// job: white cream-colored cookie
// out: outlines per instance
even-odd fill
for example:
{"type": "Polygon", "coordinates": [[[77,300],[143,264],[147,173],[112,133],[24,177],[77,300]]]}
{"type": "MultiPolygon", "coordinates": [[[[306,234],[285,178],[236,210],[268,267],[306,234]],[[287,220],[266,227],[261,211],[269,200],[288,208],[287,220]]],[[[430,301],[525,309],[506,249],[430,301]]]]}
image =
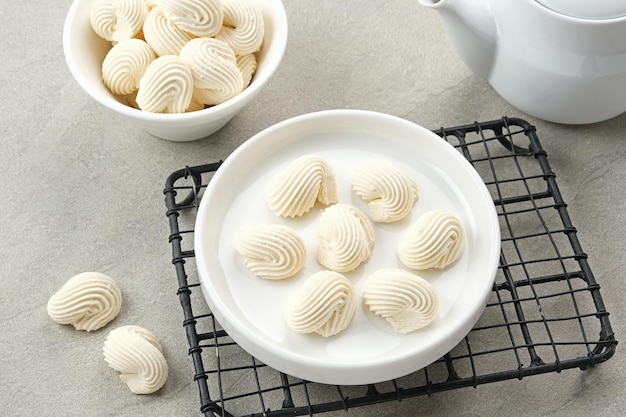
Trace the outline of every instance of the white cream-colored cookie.
{"type": "Polygon", "coordinates": [[[305,334],[317,333],[324,337],[329,337],[337,334],[347,328],[355,315],[357,300],[354,289],[350,281],[341,274],[331,271],[320,271],[309,277],[301,288],[290,297],[286,303],[285,314],[286,321],[289,327],[296,332],[305,334]]]}
{"type": "Polygon", "coordinates": [[[355,269],[370,258],[375,236],[374,228],[366,215],[351,205],[339,203],[325,209],[319,219],[319,240],[317,246],[317,260],[320,265],[337,272],[347,272],[355,269]]]}
{"type": "Polygon", "coordinates": [[[143,28],[143,34],[146,41],[153,49],[158,56],[173,55],[178,55],[185,44],[193,38],[193,35],[181,29],[165,16],[164,11],[161,7],[157,6],[152,8],[147,15],[145,21],[143,28]]]}
{"type": "Polygon", "coordinates": [[[142,0],[95,0],[90,11],[90,20],[91,26],[95,33],[107,40],[115,43],[123,40],[132,38],[140,32],[144,24],[148,11],[146,3],[142,0]]]}
{"type": "Polygon", "coordinates": [[[159,390],[165,383],[168,377],[168,364],[162,352],[162,348],[154,334],[148,330],[138,326],[130,325],[117,328],[111,331],[104,343],[103,352],[105,360],[109,366],[120,373],[120,378],[134,394],[150,394],[159,390]]]}
{"type": "Polygon", "coordinates": [[[423,270],[433,268],[442,269],[456,261],[461,255],[465,246],[464,229],[459,219],[447,210],[440,209],[423,213],[400,237],[397,248],[399,260],[406,266],[416,270],[423,270]]]}
{"type": "Polygon", "coordinates": [[[363,290],[363,298],[365,303],[374,314],[387,320],[393,327],[396,332],[404,334],[415,331],[428,325],[437,317],[439,306],[439,299],[435,288],[426,280],[405,270],[391,268],[378,270],[369,276],[363,290]]]}
{"type": "Polygon", "coordinates": [[[47,312],[54,321],[61,324],[71,324],[78,330],[92,331],[102,328],[117,316],[122,306],[122,294],[116,282],[109,276],[96,272],[85,272],[74,276],[65,283],[49,300],[47,304],[47,312]]]}
{"type": "Polygon", "coordinates": [[[166,55],[157,58],[149,65],[140,81],[139,89],[136,98],[136,102],[141,110],[157,113],[183,113],[190,105],[193,92],[193,78],[191,69],[188,64],[179,57],[174,55],[166,55]]]}
{"type": "Polygon", "coordinates": [[[165,16],[175,25],[179,28],[198,37],[213,37],[220,31],[224,17],[223,7],[220,0],[157,0],[157,4],[162,8],[165,16]]]}
{"type": "Polygon", "coordinates": [[[231,48],[222,41],[212,38],[196,38],[189,41],[181,50],[179,56],[191,67],[194,83],[194,99],[206,105],[216,105],[234,97],[242,91],[244,82],[243,76],[237,64],[237,59],[231,48]]]}
{"type": "Polygon", "coordinates": [[[257,276],[264,279],[277,280],[288,278],[293,276],[302,270],[306,260],[306,248],[304,242],[294,229],[284,225],[274,224],[246,224],[239,229],[235,238],[235,248],[243,256],[246,267],[257,276]]]}
{"type": "Polygon", "coordinates": [[[407,216],[418,199],[418,189],[414,180],[402,169],[385,160],[379,159],[369,159],[360,163],[353,172],[351,182],[353,189],[359,197],[368,202],[370,218],[376,222],[390,223],[400,220],[407,216]]]}
{"type": "Polygon", "coordinates": [[[252,78],[256,71],[257,67],[257,60],[255,54],[247,54],[243,55],[237,56],[237,65],[241,72],[243,77],[243,88],[248,87],[251,82],[252,78]]]}
{"type": "Polygon", "coordinates": [[[282,172],[271,181],[267,195],[267,202],[270,209],[279,216],[292,218],[301,216],[310,211],[317,201],[324,205],[328,205],[337,202],[336,180],[332,167],[322,158],[315,155],[305,155],[296,159],[282,172]]]}
{"type": "Polygon", "coordinates": [[[125,95],[131,94],[137,91],[139,87],[139,82],[150,63],[156,59],[156,55],[152,49],[145,41],[133,38],[124,40],[118,43],[109,50],[103,61],[102,68],[102,77],[105,84],[114,94],[125,95]]]}
{"type": "Polygon", "coordinates": [[[234,50],[237,55],[246,55],[260,50],[264,39],[264,22],[262,12],[252,1],[246,0],[222,0],[224,15],[223,25],[216,38],[224,41],[234,50]]]}

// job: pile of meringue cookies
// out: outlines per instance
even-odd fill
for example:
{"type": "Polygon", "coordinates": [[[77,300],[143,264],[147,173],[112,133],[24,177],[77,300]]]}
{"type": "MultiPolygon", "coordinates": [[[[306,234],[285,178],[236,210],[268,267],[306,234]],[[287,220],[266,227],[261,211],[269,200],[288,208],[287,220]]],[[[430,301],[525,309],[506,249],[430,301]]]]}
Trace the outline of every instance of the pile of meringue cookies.
{"type": "Polygon", "coordinates": [[[111,42],[112,46],[102,62],[102,79],[111,92],[140,110],[157,113],[181,113],[199,110],[222,103],[234,97],[247,88],[257,68],[256,52],[260,50],[264,40],[264,23],[262,13],[256,5],[248,0],[94,0],[90,15],[91,27],[97,35],[111,42]]]}
{"type": "MultiPolygon", "coordinates": [[[[83,272],[69,279],[48,301],[47,310],[50,317],[59,324],[71,324],[78,330],[90,332],[104,327],[119,314],[122,304],[122,293],[116,281],[104,274],[96,272],[83,272]]],[[[125,382],[131,391],[136,394],[150,394],[159,390],[166,382],[168,375],[168,365],[162,351],[162,347],[153,333],[146,329],[135,325],[125,325],[112,330],[107,337],[103,348],[104,358],[108,365],[120,373],[120,379],[125,382]]]]}
{"type": "MultiPolygon", "coordinates": [[[[301,287],[285,302],[285,317],[287,324],[293,331],[304,334],[316,333],[324,337],[334,336],[347,328],[355,316],[358,300],[354,285],[344,274],[357,269],[370,258],[375,241],[375,224],[397,222],[403,219],[411,212],[419,197],[417,184],[404,170],[388,161],[377,158],[364,160],[353,169],[350,185],[358,197],[368,202],[368,215],[349,204],[338,202],[336,180],[333,169],[327,161],[317,155],[304,155],[295,159],[271,181],[267,194],[267,205],[277,216],[295,221],[308,213],[318,202],[325,207],[318,218],[318,240],[316,244],[316,261],[323,269],[310,275],[301,287]]],[[[435,286],[412,271],[443,269],[455,262],[461,255],[465,246],[464,230],[460,220],[447,210],[439,209],[424,213],[399,236],[397,247],[398,260],[409,270],[394,267],[382,268],[369,275],[363,287],[363,300],[373,314],[387,320],[395,332],[405,334],[421,329],[434,321],[438,314],[439,299],[435,286]]],[[[279,280],[294,277],[304,268],[307,255],[305,242],[294,227],[276,223],[264,224],[243,224],[235,236],[235,248],[242,258],[245,265],[254,275],[264,279],[279,280]]]]}

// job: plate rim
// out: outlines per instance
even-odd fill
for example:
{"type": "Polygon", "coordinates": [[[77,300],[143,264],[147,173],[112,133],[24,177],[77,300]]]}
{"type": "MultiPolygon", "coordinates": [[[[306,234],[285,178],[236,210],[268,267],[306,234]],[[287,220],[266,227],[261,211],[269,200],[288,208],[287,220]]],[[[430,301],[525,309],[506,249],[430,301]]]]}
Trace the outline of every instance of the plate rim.
{"type": "MultiPolygon", "coordinates": [[[[207,267],[199,249],[203,247],[200,233],[194,233],[195,257],[202,290],[206,301],[215,317],[224,329],[238,345],[253,356],[268,365],[288,374],[311,381],[329,384],[352,385],[380,382],[399,377],[418,370],[435,361],[456,346],[471,330],[484,310],[497,271],[501,246],[500,229],[497,212],[491,196],[481,177],[469,161],[458,152],[453,146],[433,132],[415,123],[402,118],[384,113],[366,110],[338,109],[319,111],[300,115],[279,122],[259,132],[241,144],[225,159],[220,168],[216,171],[204,192],[197,213],[195,231],[202,230],[207,217],[202,214],[207,208],[215,187],[228,174],[229,166],[237,162],[239,155],[246,152],[259,141],[265,140],[275,132],[302,123],[308,123],[317,118],[321,123],[324,119],[333,118],[349,120],[356,118],[376,118],[390,124],[399,125],[403,128],[417,131],[436,140],[442,148],[448,147],[448,150],[472,177],[473,181],[482,194],[482,202],[492,202],[486,205],[491,211],[491,233],[499,238],[492,241],[493,259],[485,270],[491,277],[483,289],[480,302],[475,303],[468,312],[468,319],[462,321],[452,334],[457,337],[446,337],[445,344],[433,345],[420,353],[429,358],[428,363],[419,367],[397,375],[390,375],[384,372],[375,377],[371,377],[372,369],[384,365],[388,365],[388,361],[382,359],[376,360],[365,358],[356,362],[330,364],[324,361],[284,349],[277,349],[276,343],[259,337],[244,336],[237,326],[241,326],[241,322],[234,319],[227,308],[223,309],[219,299],[215,300],[207,288],[206,281],[210,282],[210,277],[206,275],[207,267]],[[301,361],[306,361],[308,367],[316,367],[315,371],[301,372],[301,361]],[[289,366],[275,361],[276,351],[282,359],[288,361],[289,366]],[[350,371],[350,375],[346,375],[345,371],[350,371]]],[[[414,358],[415,352],[408,352],[394,357],[401,362],[414,358]]]]}

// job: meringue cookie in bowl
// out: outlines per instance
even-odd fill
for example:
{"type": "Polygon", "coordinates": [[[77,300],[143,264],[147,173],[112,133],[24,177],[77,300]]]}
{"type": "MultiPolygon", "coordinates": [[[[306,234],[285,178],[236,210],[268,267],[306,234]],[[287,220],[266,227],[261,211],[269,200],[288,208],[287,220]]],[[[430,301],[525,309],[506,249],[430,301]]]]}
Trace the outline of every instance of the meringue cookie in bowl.
{"type": "Polygon", "coordinates": [[[404,270],[392,268],[378,270],[369,276],[363,290],[363,298],[370,311],[388,321],[396,332],[403,334],[409,333],[429,325],[437,316],[439,305],[438,295],[434,287],[426,280],[414,274],[404,270]]]}
{"type": "Polygon", "coordinates": [[[102,65],[102,76],[104,81],[107,86],[113,93],[123,95],[128,95],[137,91],[139,87],[139,82],[149,65],[157,58],[152,48],[145,41],[133,38],[121,41],[114,46],[107,54],[102,65]]]}
{"type": "MultiPolygon", "coordinates": [[[[73,0],[66,17],[63,34],[63,47],[66,61],[72,75],[83,90],[102,106],[122,116],[122,121],[126,120],[156,137],[174,141],[192,141],[208,137],[222,128],[228,123],[244,108],[254,100],[265,87],[280,65],[286,48],[288,32],[287,17],[282,1],[278,0],[255,0],[254,4],[263,17],[264,31],[261,49],[255,52],[256,68],[248,85],[244,88],[234,97],[225,90],[214,90],[212,101],[221,103],[208,106],[200,102],[191,102],[184,113],[157,113],[146,111],[133,107],[133,100],[126,96],[114,93],[104,83],[101,70],[103,61],[113,42],[97,34],[91,25],[90,18],[91,10],[96,0],[73,0]]],[[[175,24],[165,16],[165,9],[158,0],[142,1],[147,14],[141,31],[137,32],[134,36],[145,40],[153,49],[158,56],[162,53],[178,53],[185,43],[197,36],[176,26],[176,30],[168,30],[175,24]],[[150,15],[160,18],[151,20],[150,15]]],[[[129,136],[137,136],[129,129],[129,136]]],[[[113,2],[118,0],[97,0],[113,2]]],[[[192,4],[190,0],[184,4],[192,4]]]]}
{"type": "Polygon", "coordinates": [[[140,81],[139,88],[136,99],[136,103],[142,110],[157,113],[183,113],[190,105],[193,92],[193,78],[191,68],[180,57],[173,55],[165,55],[154,60],[147,68],[144,75],[140,81]]]}
{"type": "Polygon", "coordinates": [[[463,227],[459,219],[447,210],[440,209],[430,211],[423,214],[402,235],[399,240],[397,249],[399,259],[405,266],[417,270],[423,270],[432,268],[443,269],[457,260],[462,254],[465,244],[465,239],[463,227]]]}
{"type": "Polygon", "coordinates": [[[352,187],[358,196],[369,203],[370,217],[374,222],[390,223],[400,220],[409,214],[419,196],[416,183],[405,171],[382,159],[369,159],[360,163],[353,172],[351,181],[352,187]]]}
{"type": "Polygon", "coordinates": [[[122,306],[122,294],[116,282],[109,276],[96,272],[85,272],[74,276],[65,283],[49,300],[47,306],[47,312],[54,321],[61,324],[71,324],[78,330],[83,330],[89,332],[102,328],[117,316],[122,306]]]}
{"type": "Polygon", "coordinates": [[[264,279],[280,280],[294,276],[303,268],[306,258],[306,248],[304,242],[294,229],[283,225],[273,224],[246,224],[239,229],[235,241],[235,245],[238,252],[243,256],[246,267],[257,276],[264,279]]]}
{"type": "Polygon", "coordinates": [[[351,323],[356,311],[356,297],[354,289],[350,281],[339,273],[331,271],[320,271],[309,277],[302,288],[298,291],[288,300],[285,310],[285,316],[288,326],[296,332],[305,334],[312,333],[317,333],[324,337],[328,337],[336,335],[345,329],[351,323]]]}
{"type": "Polygon", "coordinates": [[[93,29],[98,35],[107,40],[113,42],[119,42],[123,40],[132,38],[141,31],[148,12],[147,6],[143,0],[94,0],[90,13],[90,22],[93,29]]]}
{"type": "Polygon", "coordinates": [[[216,38],[224,41],[234,50],[237,55],[244,55],[256,52],[260,49],[263,42],[264,32],[263,16],[258,8],[248,0],[222,0],[224,12],[223,28],[217,33],[216,38]]]}
{"type": "Polygon", "coordinates": [[[224,14],[221,0],[158,0],[158,4],[163,10],[165,16],[176,26],[184,31],[200,37],[213,37],[220,31],[224,17],[224,14]]]}
{"type": "Polygon", "coordinates": [[[159,390],[165,383],[168,377],[168,365],[162,351],[161,346],[153,333],[139,326],[127,325],[112,330],[105,341],[103,349],[104,358],[108,365],[120,373],[120,378],[134,394],[150,394],[159,390]]]}

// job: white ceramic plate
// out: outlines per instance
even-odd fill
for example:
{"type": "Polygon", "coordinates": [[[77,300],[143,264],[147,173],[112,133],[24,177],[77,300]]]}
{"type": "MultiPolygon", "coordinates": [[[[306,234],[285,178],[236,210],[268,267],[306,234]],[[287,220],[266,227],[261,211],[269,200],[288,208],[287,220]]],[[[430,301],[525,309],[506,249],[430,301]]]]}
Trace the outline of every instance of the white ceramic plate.
{"type": "Polygon", "coordinates": [[[198,211],[194,239],[196,261],[203,291],[209,306],[222,326],[241,347],[266,364],[288,374],[315,382],[349,385],[379,382],[399,377],[425,367],[452,349],[471,329],[484,309],[496,273],[500,248],[500,231],[494,204],[482,180],[470,164],[450,145],[429,130],[394,116],[360,110],[332,110],[303,115],[277,124],[257,134],[234,151],[217,171],[206,189],[198,211]],[[268,182],[294,159],[304,154],[316,154],[326,159],[335,169],[339,201],[352,204],[366,212],[368,206],[351,191],[350,180],[353,167],[363,159],[375,157],[387,159],[408,172],[417,181],[420,197],[409,217],[395,224],[375,225],[376,239],[371,259],[357,270],[345,275],[351,279],[360,298],[363,284],[369,274],[382,267],[403,267],[396,255],[397,240],[401,232],[423,212],[438,208],[448,209],[460,218],[466,230],[466,248],[458,262],[442,271],[418,272],[436,287],[440,298],[440,314],[432,324],[411,334],[397,334],[386,321],[375,316],[361,302],[353,321],[345,331],[331,338],[298,334],[288,329],[283,316],[284,303],[288,296],[312,274],[322,269],[315,261],[317,220],[323,207],[317,206],[300,220],[282,219],[269,210],[265,198],[268,182]],[[308,258],[302,273],[288,280],[264,281],[248,272],[234,246],[234,235],[244,223],[277,223],[289,225],[299,232],[307,244],[308,258]]]}

